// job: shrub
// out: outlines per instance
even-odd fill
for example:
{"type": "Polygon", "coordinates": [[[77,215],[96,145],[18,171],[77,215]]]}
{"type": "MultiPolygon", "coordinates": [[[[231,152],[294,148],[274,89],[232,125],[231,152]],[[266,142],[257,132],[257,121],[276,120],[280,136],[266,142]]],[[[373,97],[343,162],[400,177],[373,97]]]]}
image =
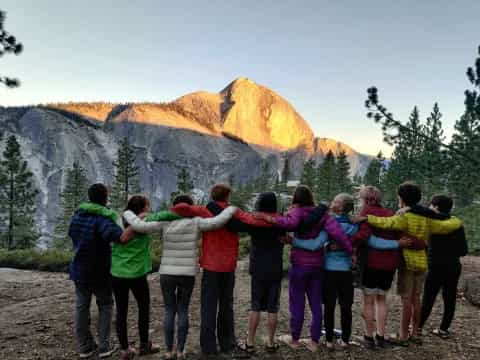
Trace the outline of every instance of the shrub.
{"type": "Polygon", "coordinates": [[[36,249],[16,250],[9,250],[0,249],[0,267],[8,267],[18,269],[35,270],[57,272],[68,272],[70,263],[71,261],[72,253],[68,251],[56,250],[44,250],[44,251],[36,249]]]}

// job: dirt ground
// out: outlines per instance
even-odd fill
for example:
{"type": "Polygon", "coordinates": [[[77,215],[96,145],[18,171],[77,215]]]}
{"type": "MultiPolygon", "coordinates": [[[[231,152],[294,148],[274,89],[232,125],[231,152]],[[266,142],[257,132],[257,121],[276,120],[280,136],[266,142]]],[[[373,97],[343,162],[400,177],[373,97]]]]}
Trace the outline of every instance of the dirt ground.
{"type": "MultiPolygon", "coordinates": [[[[0,359],[78,359],[73,331],[73,286],[65,274],[0,269],[0,359]]],[[[456,316],[452,328],[452,337],[448,340],[442,340],[432,335],[424,336],[424,345],[411,345],[407,348],[392,348],[371,351],[360,346],[354,346],[347,352],[339,351],[329,352],[322,346],[318,353],[313,355],[305,349],[292,351],[283,346],[276,355],[268,355],[260,345],[255,359],[269,359],[273,360],[325,358],[334,359],[386,359],[390,360],[453,359],[480,359],[480,309],[473,306],[463,299],[460,291],[459,295],[456,316]]],[[[237,279],[235,293],[235,309],[237,337],[241,339],[245,337],[249,305],[249,277],[245,270],[245,264],[240,264],[237,279]]],[[[162,323],[163,307],[158,274],[152,274],[150,278],[152,298],[152,320],[151,324],[153,341],[163,345],[162,323]]],[[[197,278],[197,284],[193,298],[190,312],[191,324],[187,347],[191,359],[197,359],[199,354],[199,282],[197,278]]],[[[279,329],[278,334],[288,333],[288,283],[285,278],[282,292],[279,329]]],[[[395,333],[398,327],[400,306],[397,296],[390,294],[389,301],[391,309],[388,329],[388,333],[395,333]]],[[[362,334],[360,311],[360,292],[355,292],[353,341],[357,341],[362,334]]],[[[480,257],[468,257],[463,260],[464,266],[464,274],[477,274],[480,270],[480,257]]],[[[129,321],[131,342],[137,341],[136,318],[134,302],[132,297],[129,321]]],[[[441,303],[438,299],[426,330],[439,325],[441,313],[441,303]]],[[[262,344],[265,333],[263,321],[258,336],[258,343],[262,344]]],[[[303,335],[307,337],[309,323],[307,314],[303,335]]],[[[144,357],[145,360],[161,358],[161,355],[144,357]]],[[[96,321],[95,306],[91,306],[94,312],[92,330],[96,321]]],[[[117,353],[113,358],[119,358],[117,353]]]]}

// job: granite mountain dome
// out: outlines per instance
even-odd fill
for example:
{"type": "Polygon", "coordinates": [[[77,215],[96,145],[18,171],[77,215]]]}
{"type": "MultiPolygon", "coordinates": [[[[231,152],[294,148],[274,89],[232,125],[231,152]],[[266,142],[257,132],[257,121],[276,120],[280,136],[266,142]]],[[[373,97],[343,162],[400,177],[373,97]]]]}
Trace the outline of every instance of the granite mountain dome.
{"type": "Polygon", "coordinates": [[[346,145],[331,139],[316,138],[308,124],[287,101],[273,91],[246,78],[239,78],[218,93],[196,92],[181,97],[170,103],[146,103],[118,104],[94,102],[88,103],[69,103],[19,107],[0,107],[0,131],[5,136],[16,134],[39,187],[37,218],[44,234],[50,233],[59,212],[58,205],[59,195],[64,178],[65,170],[76,160],[86,168],[89,180],[111,183],[113,172],[112,162],[118,147],[118,140],[127,135],[136,150],[142,188],[152,197],[154,207],[169,197],[171,192],[176,189],[176,175],[182,167],[187,168],[194,180],[195,187],[200,191],[204,191],[215,182],[233,178],[240,183],[256,177],[260,172],[262,158],[269,162],[273,174],[282,172],[284,155],[288,156],[291,176],[299,178],[305,158],[313,155],[320,162],[328,149],[337,153],[343,149],[347,153],[353,174],[364,172],[371,157],[358,153],[346,145]]]}

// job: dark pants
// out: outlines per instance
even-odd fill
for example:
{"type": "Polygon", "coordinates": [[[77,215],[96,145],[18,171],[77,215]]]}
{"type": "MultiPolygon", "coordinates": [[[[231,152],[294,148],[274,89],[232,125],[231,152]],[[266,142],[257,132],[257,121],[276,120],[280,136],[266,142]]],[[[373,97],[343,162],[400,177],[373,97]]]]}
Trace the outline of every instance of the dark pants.
{"type": "Polygon", "coordinates": [[[203,270],[201,289],[201,326],[200,343],[203,354],[213,354],[217,352],[216,337],[217,337],[221,352],[228,352],[232,351],[235,345],[234,323],[233,300],[233,294],[235,282],[235,272],[226,272],[226,273],[203,270]]]}
{"type": "Polygon", "coordinates": [[[109,340],[110,338],[111,314],[113,301],[112,300],[112,288],[110,283],[104,284],[86,284],[75,282],[76,299],[75,310],[75,330],[80,352],[88,352],[95,349],[97,345],[94,340],[90,330],[90,307],[92,296],[95,296],[98,309],[98,318],[97,331],[100,351],[107,351],[110,346],[109,340]]]}
{"type": "Polygon", "coordinates": [[[150,303],[150,296],[149,287],[146,276],[131,279],[112,277],[113,290],[116,304],[116,328],[117,334],[121,348],[124,350],[128,349],[129,342],[128,344],[127,322],[129,295],[130,289],[132,292],[138,305],[138,328],[141,344],[144,345],[148,344],[149,338],[150,303]]]}
{"type": "Polygon", "coordinates": [[[354,293],[353,282],[353,275],[351,271],[325,271],[324,292],[324,319],[326,335],[326,340],[329,342],[333,341],[334,331],[334,316],[337,299],[340,306],[341,317],[342,339],[345,343],[350,341],[352,325],[352,309],[354,293]]]}
{"type": "Polygon", "coordinates": [[[440,329],[446,331],[449,329],[455,312],[457,287],[462,268],[460,263],[456,264],[450,265],[431,265],[428,271],[424,287],[421,314],[420,327],[423,327],[431,312],[438,293],[442,288],[442,295],[444,306],[444,311],[440,329]]]}
{"type": "Polygon", "coordinates": [[[160,275],[160,283],[165,306],[164,317],[164,333],[167,352],[173,351],[175,324],[175,316],[178,315],[177,324],[177,351],[183,353],[188,333],[189,325],[188,310],[195,281],[195,276],[160,275]]]}

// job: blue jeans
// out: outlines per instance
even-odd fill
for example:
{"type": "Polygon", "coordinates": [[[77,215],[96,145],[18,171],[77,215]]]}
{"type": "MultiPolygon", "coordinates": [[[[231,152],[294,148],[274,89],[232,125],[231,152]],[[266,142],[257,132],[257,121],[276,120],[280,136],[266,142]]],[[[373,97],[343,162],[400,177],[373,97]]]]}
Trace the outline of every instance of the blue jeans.
{"type": "Polygon", "coordinates": [[[92,295],[95,295],[98,312],[97,332],[100,352],[109,350],[110,345],[109,341],[110,335],[112,308],[113,299],[112,298],[112,288],[110,283],[100,285],[75,282],[76,299],[75,310],[75,330],[80,352],[89,352],[97,347],[90,330],[90,307],[92,295]]]}
{"type": "Polygon", "coordinates": [[[167,275],[160,275],[160,283],[165,306],[164,317],[164,332],[166,349],[169,352],[173,351],[175,324],[175,317],[177,314],[177,352],[183,352],[188,333],[189,325],[188,310],[192,293],[194,287],[195,277],[193,276],[167,275]]]}

